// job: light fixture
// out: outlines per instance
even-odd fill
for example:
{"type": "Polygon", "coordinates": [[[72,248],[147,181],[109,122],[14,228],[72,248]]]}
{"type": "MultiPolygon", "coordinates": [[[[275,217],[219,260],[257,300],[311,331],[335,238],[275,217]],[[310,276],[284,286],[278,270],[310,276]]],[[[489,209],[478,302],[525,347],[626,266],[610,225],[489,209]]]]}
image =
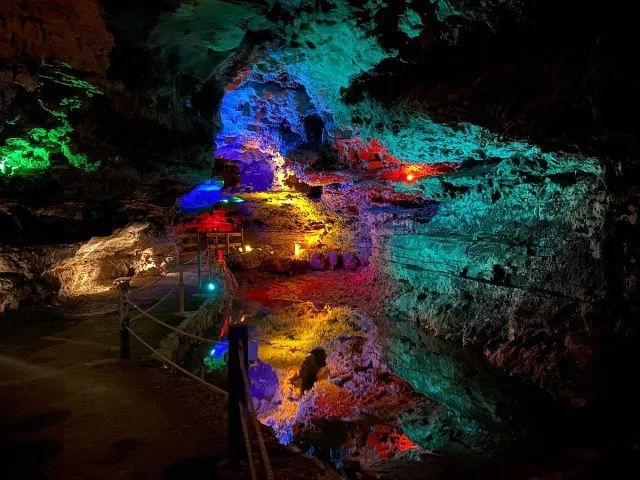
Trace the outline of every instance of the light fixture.
{"type": "Polygon", "coordinates": [[[244,251],[247,252],[251,252],[253,249],[250,245],[247,245],[244,247],[244,251]]]}
{"type": "Polygon", "coordinates": [[[406,177],[407,181],[412,181],[414,179],[414,175],[412,174],[408,174],[406,177]]]}
{"type": "Polygon", "coordinates": [[[301,246],[299,243],[295,243],[294,246],[294,256],[297,257],[300,255],[301,250],[301,246]]]}
{"type": "Polygon", "coordinates": [[[213,282],[207,282],[206,287],[209,292],[212,292],[216,290],[216,284],[213,282]]]}

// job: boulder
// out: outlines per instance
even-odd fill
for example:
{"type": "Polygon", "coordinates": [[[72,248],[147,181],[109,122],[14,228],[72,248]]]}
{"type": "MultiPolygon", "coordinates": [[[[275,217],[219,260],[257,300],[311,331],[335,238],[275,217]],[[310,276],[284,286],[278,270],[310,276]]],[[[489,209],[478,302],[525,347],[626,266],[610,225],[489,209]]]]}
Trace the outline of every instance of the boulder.
{"type": "Polygon", "coordinates": [[[266,259],[262,262],[260,266],[260,270],[269,273],[282,274],[289,273],[292,268],[292,262],[290,259],[281,257],[271,257],[266,259]]]}
{"type": "Polygon", "coordinates": [[[17,309],[24,304],[41,302],[48,299],[58,291],[59,285],[56,279],[47,274],[47,270],[53,262],[69,255],[73,248],[65,245],[44,247],[25,248],[21,249],[0,245],[0,312],[12,309],[17,309]]]}
{"type": "Polygon", "coordinates": [[[312,270],[317,271],[322,271],[327,269],[329,264],[327,258],[322,252],[317,252],[312,255],[310,259],[309,264],[312,270]]]}
{"type": "Polygon", "coordinates": [[[302,274],[306,273],[309,267],[309,262],[303,259],[294,259],[291,263],[291,270],[293,274],[302,274]]]}
{"type": "Polygon", "coordinates": [[[360,263],[358,257],[355,253],[347,252],[343,254],[342,259],[343,265],[345,270],[353,271],[357,269],[360,263]]]}
{"type": "Polygon", "coordinates": [[[327,259],[329,267],[331,270],[335,270],[341,265],[342,261],[342,260],[341,256],[339,252],[332,251],[327,254],[327,259]]]}
{"type": "Polygon", "coordinates": [[[73,256],[55,264],[51,271],[61,284],[60,294],[64,296],[74,296],[102,292],[109,289],[113,280],[119,277],[149,274],[161,274],[166,272],[169,262],[177,256],[176,242],[172,236],[159,233],[149,223],[136,223],[117,230],[109,237],[94,237],[80,247],[73,256]]]}

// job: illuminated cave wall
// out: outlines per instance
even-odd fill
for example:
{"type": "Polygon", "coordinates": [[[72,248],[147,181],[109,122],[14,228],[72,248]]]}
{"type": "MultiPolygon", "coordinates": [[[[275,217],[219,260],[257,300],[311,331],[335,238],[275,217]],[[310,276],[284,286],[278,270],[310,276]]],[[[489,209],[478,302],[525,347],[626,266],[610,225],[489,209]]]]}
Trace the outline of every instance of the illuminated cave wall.
{"type": "Polygon", "coordinates": [[[71,135],[74,130],[69,117],[82,108],[83,103],[97,95],[102,95],[101,91],[90,83],[78,79],[68,72],[68,68],[51,66],[47,69],[43,69],[36,89],[40,91],[38,105],[43,114],[49,118],[40,126],[26,129],[19,112],[7,122],[6,130],[10,132],[14,128],[21,133],[17,136],[8,136],[0,147],[0,176],[26,176],[45,172],[57,162],[62,164],[66,163],[76,168],[86,171],[95,171],[99,166],[99,161],[91,161],[85,153],[78,152],[71,135]]]}
{"type": "MultiPolygon", "coordinates": [[[[117,34],[105,97],[94,91],[92,101],[108,98],[82,126],[95,147],[128,155],[127,162],[138,169],[140,156],[157,172],[172,160],[184,172],[194,163],[209,166],[212,154],[242,162],[243,182],[258,190],[281,189],[288,173],[329,165],[334,171],[356,160],[380,155],[404,165],[416,165],[428,173],[412,179],[380,175],[359,183],[357,164],[341,177],[365,190],[386,189],[386,195],[429,207],[424,212],[383,202],[371,208],[359,202],[361,237],[367,237],[380,282],[396,295],[389,300],[388,356],[396,369],[420,391],[436,397],[441,386],[430,384],[419,332],[427,331],[476,348],[494,363],[546,387],[579,405],[588,396],[591,335],[604,289],[605,235],[610,198],[606,192],[601,158],[583,153],[561,134],[575,124],[567,122],[547,137],[543,127],[554,122],[540,114],[574,87],[569,78],[558,94],[538,105],[535,98],[502,96],[513,77],[494,77],[494,71],[520,71],[521,64],[492,65],[476,58],[488,37],[499,31],[505,17],[513,21],[505,45],[534,3],[523,0],[435,0],[425,1],[341,0],[271,0],[264,2],[205,0],[151,9],[144,1],[129,2],[135,7],[109,8],[110,26],[117,34]],[[203,141],[194,131],[205,132],[206,162],[194,162],[194,146],[202,149],[203,141]],[[486,103],[486,90],[495,95],[493,104],[486,103]],[[538,134],[525,142],[530,129],[538,134]],[[456,49],[470,48],[468,56],[456,49]],[[521,122],[512,130],[514,118],[521,122]]],[[[22,118],[2,131],[2,172],[14,174],[32,165],[39,169],[57,162],[94,168],[68,140],[74,136],[65,122],[84,111],[62,101],[75,93],[37,107],[48,112],[46,121],[34,125],[22,118]]],[[[594,104],[579,103],[575,118],[587,119],[599,102],[597,77],[589,97],[594,104]]],[[[101,48],[99,58],[100,73],[108,68],[101,48]]],[[[554,67],[543,63],[539,68],[555,75],[554,67]]],[[[87,58],[71,68],[86,68],[87,58]]],[[[535,65],[537,58],[517,59],[535,65]]],[[[110,36],[101,43],[110,48],[110,36]]]]}
{"type": "Polygon", "coordinates": [[[220,127],[215,137],[215,155],[243,162],[246,179],[257,189],[279,189],[287,172],[312,168],[320,150],[327,150],[347,164],[352,151],[359,159],[376,152],[403,164],[455,166],[407,182],[389,175],[364,188],[389,188],[407,197],[431,203],[428,216],[395,207],[360,209],[363,233],[370,237],[373,263],[396,296],[389,303],[391,323],[388,351],[392,363],[419,391],[438,397],[439,386],[429,384],[428,372],[420,368],[418,331],[428,331],[478,349],[494,363],[535,382],[577,404],[585,402],[591,385],[584,352],[590,351],[589,324],[596,315],[604,293],[603,254],[602,247],[608,204],[600,161],[591,156],[549,151],[468,122],[444,122],[430,115],[420,99],[394,92],[389,102],[365,91],[353,96],[353,87],[371,78],[384,77],[385,61],[404,62],[404,45],[419,46],[437,25],[440,41],[454,43],[461,28],[480,21],[486,30],[496,27],[505,10],[518,17],[522,1],[500,2],[432,1],[431,5],[373,0],[366,3],[345,0],[273,2],[266,7],[243,3],[241,10],[219,1],[202,2],[199,7],[185,6],[162,21],[163,29],[199,12],[231,12],[225,25],[208,24],[203,39],[196,40],[198,28],[189,29],[185,50],[175,49],[180,61],[198,75],[194,60],[202,57],[201,45],[209,46],[213,57],[224,51],[230,53],[227,60],[217,64],[211,75],[227,79],[216,120],[220,127]],[[249,32],[241,39],[236,28],[241,23],[249,32]]]}

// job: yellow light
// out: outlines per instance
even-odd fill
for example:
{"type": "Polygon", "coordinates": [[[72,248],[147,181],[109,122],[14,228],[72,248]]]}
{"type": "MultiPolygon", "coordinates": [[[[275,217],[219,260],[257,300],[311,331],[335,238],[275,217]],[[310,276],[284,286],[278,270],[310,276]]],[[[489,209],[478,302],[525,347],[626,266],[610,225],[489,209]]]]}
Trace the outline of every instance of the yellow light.
{"type": "Polygon", "coordinates": [[[245,320],[245,315],[242,315],[241,319],[240,317],[240,323],[243,323],[245,320]]]}
{"type": "Polygon", "coordinates": [[[406,178],[408,182],[409,181],[411,181],[415,178],[414,177],[412,174],[408,174],[406,178]]]}
{"type": "Polygon", "coordinates": [[[251,246],[250,245],[246,245],[244,248],[246,252],[251,252],[253,250],[251,246]]]}
{"type": "Polygon", "coordinates": [[[299,243],[295,243],[294,246],[294,256],[297,257],[300,255],[301,250],[301,246],[299,243]]]}

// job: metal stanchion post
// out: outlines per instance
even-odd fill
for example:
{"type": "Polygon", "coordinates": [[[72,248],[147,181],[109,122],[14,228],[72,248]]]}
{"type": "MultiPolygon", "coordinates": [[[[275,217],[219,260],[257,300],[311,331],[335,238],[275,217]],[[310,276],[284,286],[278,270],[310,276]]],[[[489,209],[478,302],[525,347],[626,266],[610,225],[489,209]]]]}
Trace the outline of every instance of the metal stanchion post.
{"type": "Polygon", "coordinates": [[[198,289],[198,293],[201,293],[202,289],[202,260],[201,251],[198,245],[197,258],[197,273],[198,289]]]}
{"type": "Polygon", "coordinates": [[[229,325],[229,354],[228,358],[229,372],[229,397],[228,408],[229,430],[229,457],[231,465],[235,467],[239,467],[242,456],[242,453],[246,450],[244,445],[240,406],[245,408],[247,400],[245,394],[240,362],[244,362],[245,368],[248,368],[248,358],[246,345],[248,344],[248,331],[246,325],[229,325]],[[242,344],[243,348],[239,349],[242,344]]]}
{"type": "Polygon", "coordinates": [[[183,266],[180,262],[179,279],[179,313],[184,313],[185,309],[185,291],[183,266]]]}
{"type": "Polygon", "coordinates": [[[130,279],[124,279],[116,281],[116,285],[120,293],[120,307],[119,311],[120,327],[120,359],[131,359],[129,325],[129,311],[128,294],[130,286],[130,279]]]}

